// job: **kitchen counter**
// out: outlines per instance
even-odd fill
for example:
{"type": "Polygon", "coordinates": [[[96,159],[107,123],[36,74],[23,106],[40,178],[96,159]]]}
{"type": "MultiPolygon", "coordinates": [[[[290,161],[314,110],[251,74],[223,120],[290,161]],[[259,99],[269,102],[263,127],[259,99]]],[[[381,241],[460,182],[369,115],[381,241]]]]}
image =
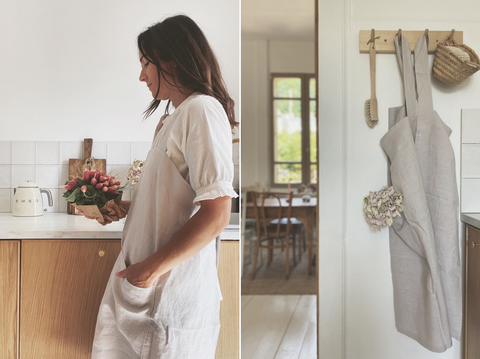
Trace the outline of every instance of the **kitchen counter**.
{"type": "MultiPolygon", "coordinates": [[[[46,213],[42,216],[34,217],[15,217],[10,213],[0,213],[0,240],[5,239],[54,239],[58,238],[71,239],[89,239],[93,238],[102,239],[121,239],[124,224],[122,220],[118,222],[114,222],[104,226],[93,220],[88,219],[81,215],[72,215],[64,213],[46,213]]],[[[239,240],[239,225],[235,222],[233,213],[231,223],[222,232],[220,236],[222,240],[239,240]]]]}
{"type": "Polygon", "coordinates": [[[472,226],[480,229],[480,213],[461,213],[461,221],[472,226]]]}

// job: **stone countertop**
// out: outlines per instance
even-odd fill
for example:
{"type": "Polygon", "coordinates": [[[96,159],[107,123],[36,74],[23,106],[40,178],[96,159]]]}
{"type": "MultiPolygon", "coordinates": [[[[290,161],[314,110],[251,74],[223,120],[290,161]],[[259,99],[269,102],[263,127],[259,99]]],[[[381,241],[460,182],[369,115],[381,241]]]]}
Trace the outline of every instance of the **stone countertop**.
{"type": "Polygon", "coordinates": [[[461,221],[472,226],[477,228],[480,229],[480,213],[461,213],[461,221]]]}
{"type": "MultiPolygon", "coordinates": [[[[0,213],[0,240],[17,239],[120,239],[122,235],[124,225],[123,220],[103,226],[93,220],[88,219],[81,215],[71,215],[64,213],[46,213],[42,216],[34,217],[15,217],[10,213],[0,213]]],[[[222,232],[220,236],[222,240],[239,240],[239,224],[229,224],[222,232]]]]}

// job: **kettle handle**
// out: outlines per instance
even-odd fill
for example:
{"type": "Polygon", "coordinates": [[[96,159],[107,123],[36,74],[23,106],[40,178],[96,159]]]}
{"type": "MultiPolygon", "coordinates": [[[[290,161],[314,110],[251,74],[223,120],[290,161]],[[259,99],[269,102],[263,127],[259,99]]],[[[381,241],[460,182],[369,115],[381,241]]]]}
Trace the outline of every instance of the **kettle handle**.
{"type": "Polygon", "coordinates": [[[46,193],[48,198],[48,203],[51,208],[53,205],[53,198],[51,192],[47,189],[40,189],[41,194],[42,193],[46,193]]]}

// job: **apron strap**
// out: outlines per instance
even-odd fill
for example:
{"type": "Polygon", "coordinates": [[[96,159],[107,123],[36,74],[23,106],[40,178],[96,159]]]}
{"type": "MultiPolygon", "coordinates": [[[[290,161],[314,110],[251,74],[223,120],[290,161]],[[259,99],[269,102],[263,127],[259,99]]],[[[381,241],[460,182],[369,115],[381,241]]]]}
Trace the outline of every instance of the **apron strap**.
{"type": "Polygon", "coordinates": [[[159,148],[165,151],[167,150],[168,136],[175,121],[176,116],[165,115],[161,117],[161,118],[155,132],[155,136],[152,144],[152,148],[155,147],[159,148]]]}
{"type": "Polygon", "coordinates": [[[412,58],[411,54],[410,45],[407,39],[404,35],[401,35],[401,43],[398,42],[398,34],[394,36],[394,41],[397,57],[398,62],[403,75],[404,88],[404,92],[406,101],[406,109],[407,115],[412,116],[418,114],[418,103],[416,97],[415,81],[415,77],[412,62],[412,58]]]}
{"type": "Polygon", "coordinates": [[[414,50],[414,57],[417,92],[418,96],[418,102],[419,110],[433,110],[432,90],[431,86],[430,67],[428,60],[428,41],[429,43],[428,35],[424,35],[419,38],[414,50]]]}

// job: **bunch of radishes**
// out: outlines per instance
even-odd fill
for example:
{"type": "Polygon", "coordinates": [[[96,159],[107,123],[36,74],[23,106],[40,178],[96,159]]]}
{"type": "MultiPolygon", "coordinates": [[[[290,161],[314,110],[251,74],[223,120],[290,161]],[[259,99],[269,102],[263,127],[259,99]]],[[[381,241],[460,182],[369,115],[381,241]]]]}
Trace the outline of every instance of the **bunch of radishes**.
{"type": "MultiPolygon", "coordinates": [[[[95,170],[97,171],[84,171],[83,177],[86,182],[92,184],[96,189],[100,189],[104,192],[115,194],[119,194],[116,192],[120,187],[121,181],[116,181],[114,176],[104,175],[103,172],[95,170]]],[[[81,187],[81,191],[85,193],[87,190],[87,186],[85,185],[81,187]]]]}
{"type": "Polygon", "coordinates": [[[80,205],[96,204],[100,208],[102,208],[108,200],[114,199],[125,190],[132,188],[127,185],[120,187],[121,182],[116,180],[114,175],[106,175],[101,171],[95,170],[93,171],[84,171],[82,178],[78,177],[66,183],[64,189],[68,191],[63,194],[67,201],[80,205]]]}

